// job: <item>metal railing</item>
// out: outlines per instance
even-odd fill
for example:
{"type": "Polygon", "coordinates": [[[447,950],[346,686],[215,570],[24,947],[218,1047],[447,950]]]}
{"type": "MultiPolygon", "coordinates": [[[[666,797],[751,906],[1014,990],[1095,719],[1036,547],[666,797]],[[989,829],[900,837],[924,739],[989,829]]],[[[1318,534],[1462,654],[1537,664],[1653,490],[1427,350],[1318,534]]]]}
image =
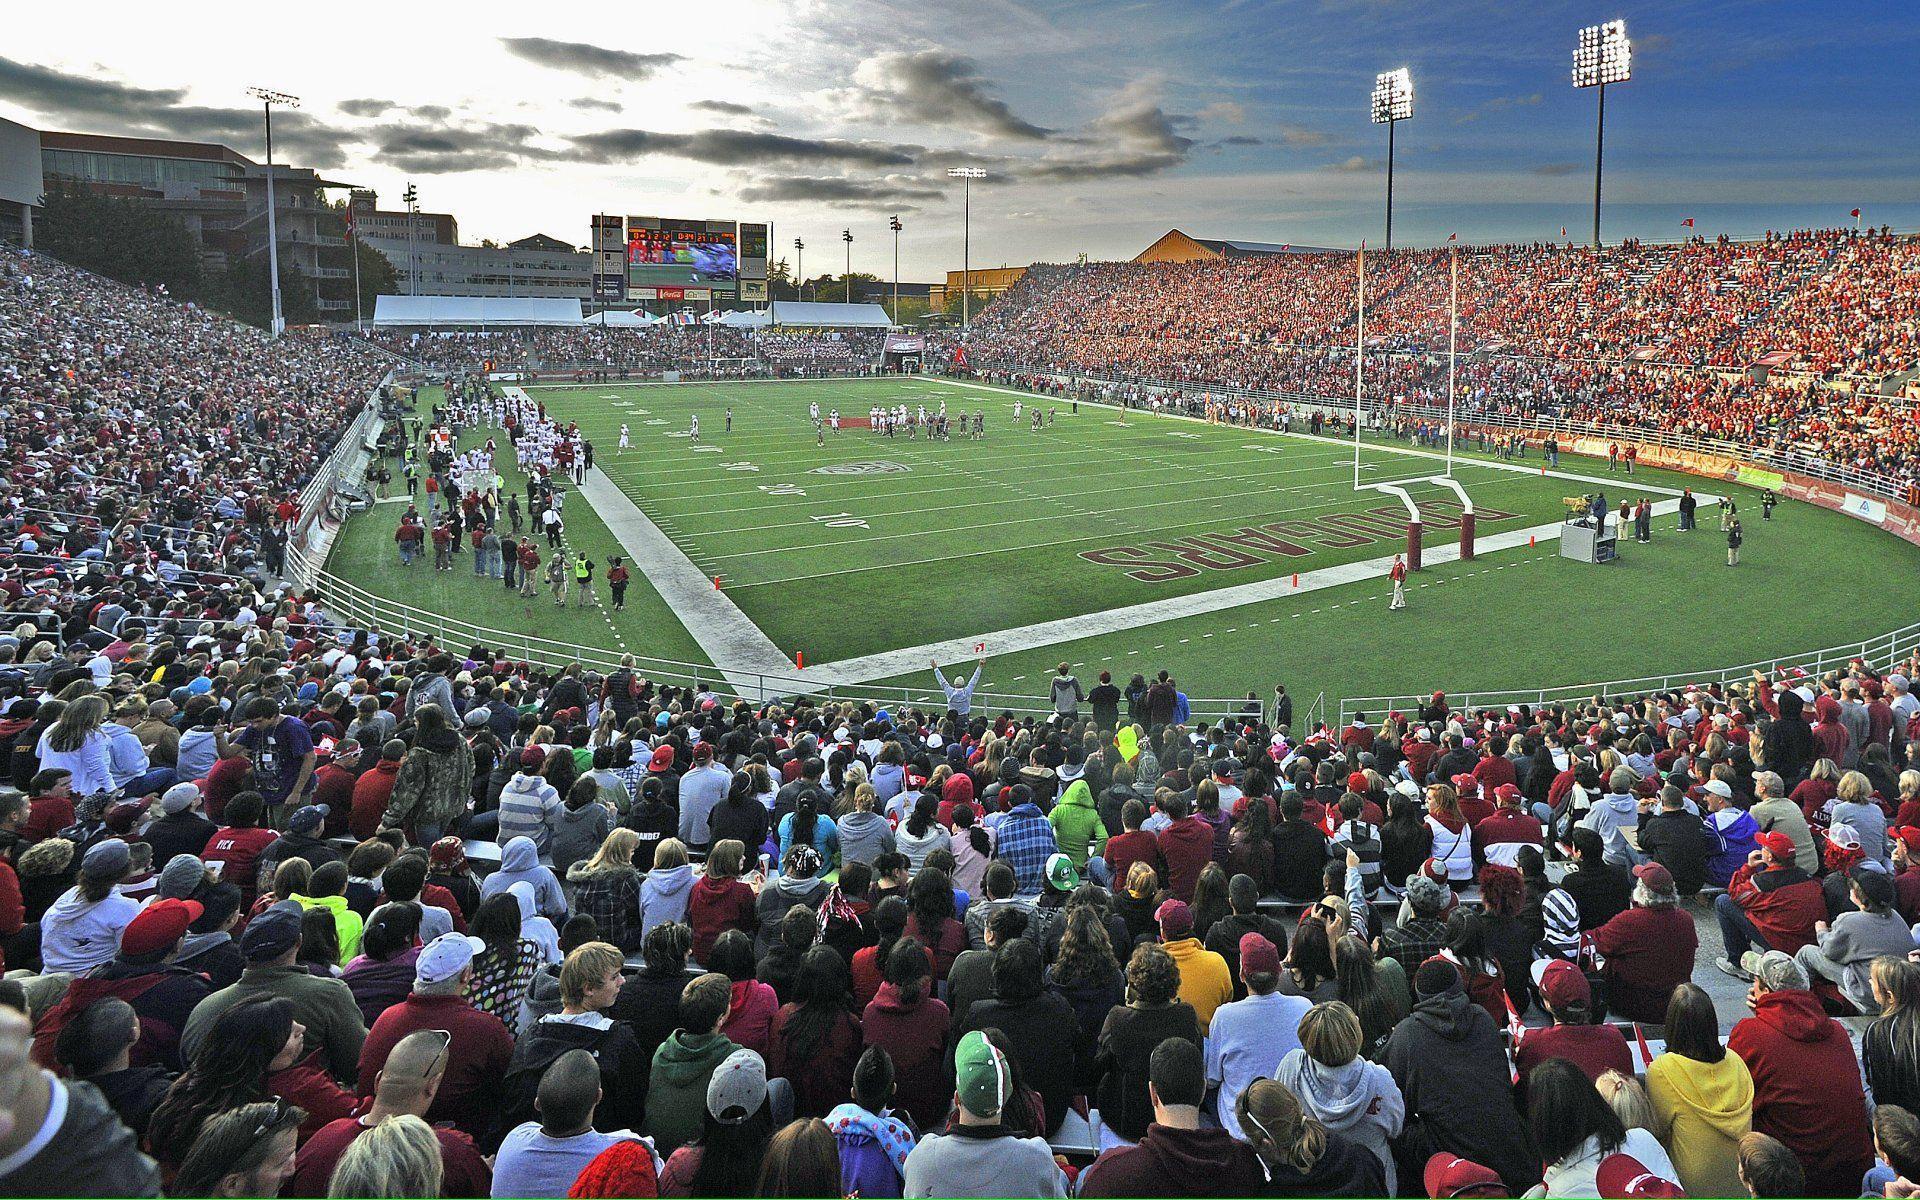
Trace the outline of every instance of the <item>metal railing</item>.
{"type": "MultiPolygon", "coordinates": [[[[1756,670],[1771,678],[1780,670],[1788,667],[1814,678],[1859,661],[1879,670],[1900,665],[1920,651],[1920,623],[1913,623],[1871,638],[1806,651],[1778,655],[1762,660],[1702,670],[1533,689],[1493,689],[1447,692],[1450,704],[1457,710],[1503,709],[1508,706],[1583,702],[1599,698],[1631,698],[1700,686],[1750,680],[1756,670]]],[[[1340,728],[1357,715],[1416,709],[1429,702],[1431,693],[1342,698],[1339,710],[1340,728]]]]}

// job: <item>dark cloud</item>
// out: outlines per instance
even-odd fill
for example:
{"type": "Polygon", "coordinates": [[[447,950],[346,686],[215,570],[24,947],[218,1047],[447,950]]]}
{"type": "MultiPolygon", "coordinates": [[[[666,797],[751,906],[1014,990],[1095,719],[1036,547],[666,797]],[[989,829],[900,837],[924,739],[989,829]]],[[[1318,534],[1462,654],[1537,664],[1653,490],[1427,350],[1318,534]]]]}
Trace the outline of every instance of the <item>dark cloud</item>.
{"type": "Polygon", "coordinates": [[[812,139],[754,131],[714,129],[685,133],[664,133],[626,128],[582,135],[568,139],[576,157],[591,163],[625,162],[654,155],[677,157],[719,166],[749,166],[778,162],[870,167],[906,166],[915,162],[921,147],[830,139],[812,139]]]}
{"type": "Polygon", "coordinates": [[[1522,95],[1496,97],[1453,119],[1455,124],[1463,124],[1476,121],[1487,115],[1522,107],[1532,107],[1540,105],[1544,96],[1538,92],[1522,95]]]}
{"type": "Polygon", "coordinates": [[[388,125],[369,131],[375,155],[384,166],[416,174],[445,174],[513,168],[530,161],[548,161],[558,156],[554,152],[530,145],[540,131],[531,125],[485,123],[468,126],[388,125]]]}
{"type": "Polygon", "coordinates": [[[1071,145],[1065,150],[1027,165],[1022,173],[1037,179],[1061,182],[1151,175],[1179,165],[1187,159],[1195,141],[1176,132],[1174,120],[1160,104],[1158,83],[1145,79],[1120,90],[1103,113],[1088,124],[1081,133],[1062,140],[1071,145]]]}
{"type": "Polygon", "coordinates": [[[696,110],[731,116],[748,116],[753,114],[753,109],[748,105],[722,100],[700,100],[691,103],[689,107],[696,110]]]}
{"type": "Polygon", "coordinates": [[[944,194],[940,188],[911,178],[870,180],[829,177],[776,176],[758,179],[740,191],[740,200],[754,203],[777,202],[801,202],[847,204],[860,207],[906,211],[918,210],[916,201],[940,199],[944,194]]]}
{"type": "Polygon", "coordinates": [[[1223,146],[1257,146],[1265,144],[1262,138],[1248,135],[1234,135],[1219,140],[1216,145],[1223,146]]]}
{"type": "Polygon", "coordinates": [[[138,88],[112,80],[75,75],[0,57],[0,97],[40,114],[70,119],[84,116],[119,117],[148,108],[169,108],[181,104],[187,89],[154,89],[138,88]]]}
{"type": "Polygon", "coordinates": [[[990,93],[988,82],[971,59],[937,49],[909,52],[889,52],[865,60],[855,71],[854,107],[863,115],[875,119],[904,120],[971,131],[993,137],[1026,141],[1044,141],[1053,132],[1016,115],[1007,104],[990,93]]]}
{"type": "Polygon", "coordinates": [[[1531,174],[1554,177],[1573,175],[1582,170],[1583,164],[1572,162],[1556,162],[1538,165],[1532,169],[1531,174]]]}
{"type": "Polygon", "coordinates": [[[377,117],[398,106],[395,101],[373,98],[357,98],[339,102],[334,106],[342,112],[354,117],[367,118],[377,117]]]}
{"type": "Polygon", "coordinates": [[[453,110],[447,106],[439,105],[420,105],[407,110],[412,117],[418,120],[434,122],[444,122],[450,120],[453,115],[453,110]]]}
{"type": "Polygon", "coordinates": [[[569,106],[575,109],[585,111],[600,111],[617,112],[621,110],[621,105],[612,101],[590,96],[583,96],[568,101],[569,106]]]}
{"type": "Polygon", "coordinates": [[[501,38],[502,44],[511,54],[538,65],[592,77],[610,77],[631,81],[644,80],[662,69],[684,60],[684,56],[672,53],[636,53],[588,44],[530,37],[526,38],[501,38]]]}

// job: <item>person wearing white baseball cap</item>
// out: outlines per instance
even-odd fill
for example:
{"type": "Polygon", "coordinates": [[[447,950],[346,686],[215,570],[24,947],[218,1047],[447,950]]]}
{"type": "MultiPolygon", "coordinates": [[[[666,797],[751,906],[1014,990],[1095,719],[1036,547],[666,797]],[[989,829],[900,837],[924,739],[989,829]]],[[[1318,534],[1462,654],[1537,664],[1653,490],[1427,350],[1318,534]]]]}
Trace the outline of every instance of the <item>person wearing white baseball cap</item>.
{"type": "Polygon", "coordinates": [[[159,803],[162,815],[148,826],[141,838],[153,848],[153,870],[160,871],[178,855],[200,855],[219,827],[200,812],[202,798],[199,786],[191,781],[173,785],[162,794],[159,803]]]}
{"type": "Polygon", "coordinates": [[[434,939],[421,950],[415,965],[414,991],[382,1013],[368,1032],[358,1063],[359,1095],[371,1096],[378,1075],[393,1047],[407,1035],[425,1028],[449,1032],[448,1062],[441,1090],[428,1114],[429,1123],[447,1122],[474,1137],[486,1136],[498,1116],[499,1085],[509,1068],[515,1041],[499,1019],[473,1008],[466,996],[474,958],[487,947],[480,939],[453,932],[434,939]]]}

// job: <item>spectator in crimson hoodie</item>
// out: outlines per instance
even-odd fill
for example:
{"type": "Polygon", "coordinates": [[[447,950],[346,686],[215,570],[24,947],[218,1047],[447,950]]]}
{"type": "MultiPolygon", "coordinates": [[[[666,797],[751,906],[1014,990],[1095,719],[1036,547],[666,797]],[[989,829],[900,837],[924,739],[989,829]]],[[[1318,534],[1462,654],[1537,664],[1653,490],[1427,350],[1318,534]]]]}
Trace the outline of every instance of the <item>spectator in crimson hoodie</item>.
{"type": "Polygon", "coordinates": [[[1432,765],[1438,755],[1438,748],[1433,741],[1431,727],[1423,724],[1415,727],[1409,736],[1402,740],[1401,752],[1411,779],[1417,784],[1424,784],[1428,779],[1432,765]]]}
{"type": "Polygon", "coordinates": [[[1501,735],[1493,735],[1483,747],[1483,754],[1471,772],[1483,794],[1493,794],[1501,786],[1518,785],[1517,773],[1511,761],[1507,757],[1508,739],[1501,735]]]}
{"type": "MultiPolygon", "coordinates": [[[[739,930],[750,936],[757,930],[756,892],[742,878],[747,848],[735,839],[722,839],[714,844],[705,863],[704,874],[693,884],[688,902],[687,919],[693,934],[692,956],[695,962],[706,964],[717,939],[728,930],[739,930]]],[[[765,1052],[762,1046],[749,1046],[758,1051],[765,1052]]]]}
{"type": "MultiPolygon", "coordinates": [[[[327,805],[329,812],[324,828],[329,837],[349,833],[355,784],[359,776],[359,762],[362,756],[362,748],[356,739],[344,739],[336,743],[327,762],[317,769],[312,803],[327,805]]],[[[357,840],[363,840],[372,834],[354,834],[357,840]]]]}
{"type": "Polygon", "coordinates": [[[75,813],[71,790],[72,772],[63,768],[50,768],[39,772],[32,779],[30,810],[26,823],[21,832],[21,841],[27,845],[48,838],[75,823],[75,813]]]}
{"type": "Polygon", "coordinates": [[[881,1047],[891,1056],[897,1075],[896,1105],[910,1114],[920,1129],[938,1129],[945,1118],[952,1092],[945,1049],[951,1016],[947,1005],[932,995],[934,983],[925,948],[913,937],[904,937],[895,942],[885,964],[885,981],[862,1015],[862,1036],[865,1047],[881,1047]]]}
{"type": "Polygon", "coordinates": [[[130,1059],[133,1066],[157,1065],[175,1073],[183,1068],[179,1039],[194,1008],[214,990],[203,975],[172,965],[191,923],[202,915],[202,905],[188,899],[156,900],[138,913],[122,932],[119,949],[114,958],[73,981],[63,998],[36,1023],[32,1058],[49,1069],[56,1064],[54,1048],[60,1030],[73,1015],[101,997],[115,996],[130,1004],[139,1020],[141,1032],[130,1059]]]}
{"type": "Polygon", "coordinates": [[[422,1029],[449,1031],[448,1062],[442,1088],[427,1115],[432,1122],[446,1121],[471,1136],[484,1137],[496,1122],[499,1082],[504,1078],[514,1051],[514,1039],[500,1019],[472,1007],[465,994],[472,978],[472,957],[486,945],[476,938],[456,933],[440,936],[422,949],[416,961],[414,990],[404,1000],[386,1009],[368,1032],[358,1061],[358,1092],[371,1097],[389,1053],[405,1036],[422,1029]]]}
{"type": "Polygon", "coordinates": [[[1674,880],[1666,867],[1655,861],[1635,867],[1632,906],[1593,931],[1594,946],[1604,956],[1609,1010],[1626,1019],[1654,1024],[1663,1023],[1673,990],[1690,979],[1699,941],[1692,918],[1680,909],[1674,880]]]}
{"type": "Polygon", "coordinates": [[[1169,897],[1187,902],[1191,901],[1200,871],[1212,861],[1215,830],[1211,825],[1190,813],[1186,799],[1176,793],[1159,803],[1162,810],[1172,822],[1156,835],[1157,846],[1167,867],[1165,885],[1169,897]]]}
{"type": "Polygon", "coordinates": [[[355,839],[364,840],[379,830],[381,819],[389,804],[398,772],[407,752],[407,744],[399,739],[390,739],[382,747],[380,760],[353,780],[350,787],[348,830],[355,839]]]}
{"type": "Polygon", "coordinates": [[[1544,850],[1544,830],[1539,820],[1525,809],[1521,790],[1515,784],[1507,783],[1494,787],[1495,811],[1474,825],[1472,842],[1476,858],[1483,863],[1491,862],[1503,866],[1514,866],[1518,852],[1524,845],[1544,850]]]}
{"type": "Polygon", "coordinates": [[[1714,899],[1726,954],[1715,962],[1720,971],[1744,979],[1738,964],[1748,949],[1756,945],[1792,954],[1816,940],[1814,925],[1828,916],[1821,883],[1797,864],[1794,841],[1784,833],[1769,831],[1758,835],[1758,846],[1747,863],[1734,874],[1727,893],[1714,899]]]}
{"type": "Polygon", "coordinates": [[[254,788],[254,769],[252,760],[245,748],[236,742],[229,745],[225,753],[216,760],[206,777],[203,789],[203,802],[207,814],[216,821],[224,820],[225,807],[234,795],[254,788]]]}
{"type": "MultiPolygon", "coordinates": [[[[728,930],[719,935],[704,963],[709,971],[726,975],[731,982],[730,1008],[718,1031],[742,1048],[764,1055],[770,1043],[772,1026],[780,1005],[780,1000],[770,985],[757,979],[752,936],[739,930],[728,930]]],[[[672,1011],[677,1016],[679,1003],[676,996],[672,1011]]]]}
{"type": "Polygon", "coordinates": [[[1591,987],[1582,970],[1564,959],[1540,960],[1533,967],[1534,982],[1543,1004],[1555,1023],[1547,1028],[1527,1030],[1519,1044],[1516,1063],[1522,1090],[1533,1067],[1552,1058],[1567,1058],[1591,1080],[1595,1081],[1612,1068],[1631,1078],[1636,1069],[1624,1035],[1616,1025],[1593,1024],[1591,987]]]}
{"type": "Polygon", "coordinates": [[[1740,966],[1754,977],[1746,1000],[1755,1015],[1734,1025],[1726,1046],[1744,1061],[1753,1080],[1752,1129],[1774,1138],[1792,1150],[1806,1170],[1806,1196],[1846,1196],[1858,1192],[1863,1174],[1873,1163],[1873,1149],[1859,1064],[1845,1027],[1825,1015],[1802,970],[1790,955],[1779,951],[1749,952],[1740,966]]]}
{"type": "Polygon", "coordinates": [[[1477,826],[1479,822],[1493,815],[1496,806],[1482,794],[1481,785],[1472,773],[1462,773],[1453,776],[1452,783],[1457,793],[1461,814],[1469,827],[1477,826]]]}

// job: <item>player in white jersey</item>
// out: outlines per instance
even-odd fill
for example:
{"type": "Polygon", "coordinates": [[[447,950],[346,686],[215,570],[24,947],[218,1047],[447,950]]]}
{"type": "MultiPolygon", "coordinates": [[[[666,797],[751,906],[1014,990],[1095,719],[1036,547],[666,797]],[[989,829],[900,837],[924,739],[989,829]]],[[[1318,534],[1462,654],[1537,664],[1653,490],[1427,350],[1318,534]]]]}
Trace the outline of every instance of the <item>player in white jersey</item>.
{"type": "Polygon", "coordinates": [[[821,418],[819,406],[817,402],[812,402],[809,407],[809,414],[812,421],[818,423],[821,418]]]}
{"type": "Polygon", "coordinates": [[[1016,399],[1013,406],[1013,417],[1016,422],[1021,419],[1023,408],[1023,403],[1020,399],[1016,399]]]}
{"type": "Polygon", "coordinates": [[[700,441],[700,433],[699,418],[697,414],[690,414],[690,428],[689,433],[690,441],[696,443],[700,441]]]}
{"type": "Polygon", "coordinates": [[[836,437],[840,431],[840,417],[837,408],[830,411],[829,418],[829,424],[832,432],[836,437]]]}
{"type": "Polygon", "coordinates": [[[620,427],[619,432],[618,446],[619,450],[624,451],[630,448],[630,436],[628,424],[623,423],[620,427]]]}
{"type": "Polygon", "coordinates": [[[945,399],[940,399],[938,411],[940,418],[945,419],[947,415],[945,399]]]}

